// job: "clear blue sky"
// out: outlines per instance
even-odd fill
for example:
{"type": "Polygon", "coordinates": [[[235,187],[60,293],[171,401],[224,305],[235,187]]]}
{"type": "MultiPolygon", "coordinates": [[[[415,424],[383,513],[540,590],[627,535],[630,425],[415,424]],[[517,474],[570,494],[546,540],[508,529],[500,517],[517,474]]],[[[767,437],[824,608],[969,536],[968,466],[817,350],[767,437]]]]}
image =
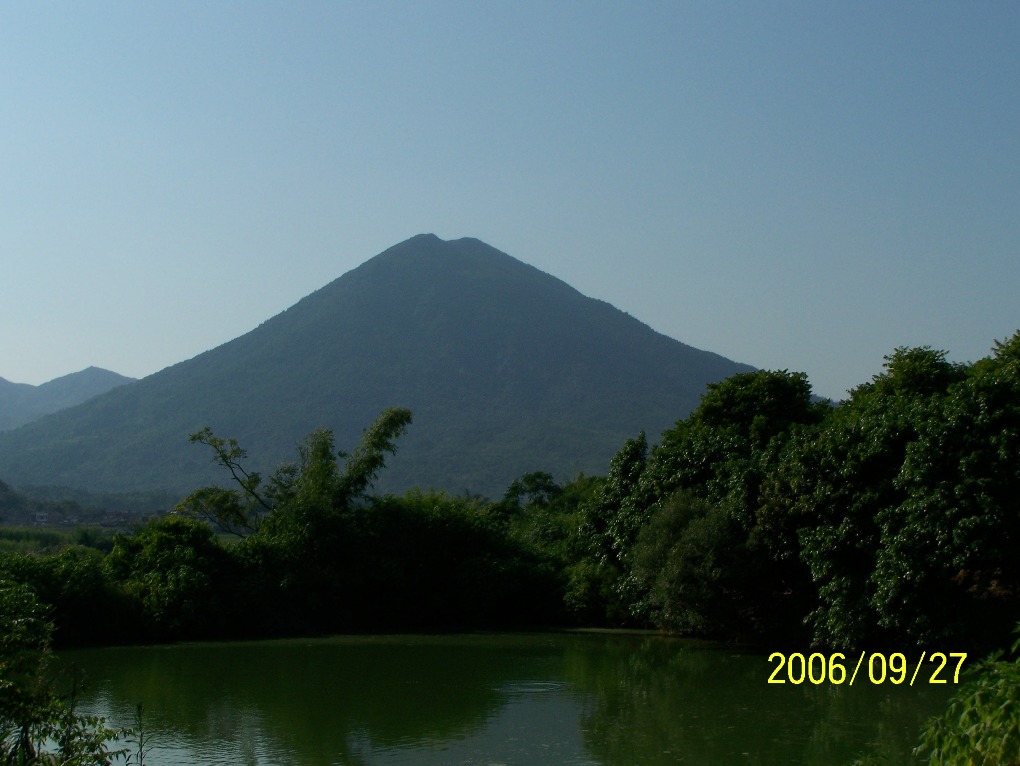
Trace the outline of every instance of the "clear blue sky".
{"type": "Polygon", "coordinates": [[[1020,8],[1017,2],[377,2],[175,2],[4,2],[0,14],[0,377],[35,384],[94,364],[139,378],[234,338],[384,249],[417,233],[476,237],[636,316],[663,334],[762,368],[806,371],[819,394],[837,397],[881,370],[882,357],[901,345],[934,345],[958,361],[973,361],[1020,327],[1020,8]]]}

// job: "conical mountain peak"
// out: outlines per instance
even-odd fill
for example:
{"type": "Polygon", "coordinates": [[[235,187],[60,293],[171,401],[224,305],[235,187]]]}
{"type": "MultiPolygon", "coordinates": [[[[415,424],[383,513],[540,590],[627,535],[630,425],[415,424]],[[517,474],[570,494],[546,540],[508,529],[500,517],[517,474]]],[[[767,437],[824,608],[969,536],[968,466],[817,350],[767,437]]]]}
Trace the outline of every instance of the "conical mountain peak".
{"type": "Polygon", "coordinates": [[[410,407],[415,420],[380,480],[382,489],[401,490],[415,485],[496,495],[523,472],[543,470],[565,479],[579,472],[602,473],[621,442],[641,430],[655,435],[692,411],[707,384],[749,368],[667,338],[604,302],[585,297],[565,283],[474,238],[445,240],[423,233],[387,249],[241,337],[162,372],[10,434],[0,434],[0,477],[14,484],[62,484],[109,490],[161,488],[183,491],[219,477],[210,472],[208,456],[187,442],[188,435],[208,425],[219,435],[235,437],[264,471],[294,457],[295,445],[315,427],[333,428],[340,449],[355,444],[363,428],[388,406],[410,407]]]}

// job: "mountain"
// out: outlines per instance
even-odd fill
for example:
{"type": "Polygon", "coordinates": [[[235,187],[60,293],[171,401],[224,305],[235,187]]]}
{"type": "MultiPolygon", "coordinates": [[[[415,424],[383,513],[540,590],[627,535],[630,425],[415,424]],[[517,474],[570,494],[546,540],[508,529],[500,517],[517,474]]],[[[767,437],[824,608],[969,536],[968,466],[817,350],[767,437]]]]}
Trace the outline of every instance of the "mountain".
{"type": "Polygon", "coordinates": [[[110,491],[165,488],[183,492],[224,477],[212,467],[207,449],[188,443],[188,435],[208,425],[220,437],[235,437],[251,456],[251,469],[270,470],[294,457],[296,445],[317,426],[333,428],[339,450],[354,447],[362,431],[386,406],[410,407],[415,419],[381,477],[377,489],[397,492],[415,485],[496,495],[523,472],[544,470],[563,480],[580,473],[603,473],[624,440],[644,428],[651,439],[695,408],[708,383],[753,369],[666,337],[605,302],[585,297],[567,284],[475,239],[444,240],[421,234],[374,257],[243,336],[172,367],[0,437],[0,476],[15,485],[46,484],[110,491]]]}
{"type": "Polygon", "coordinates": [[[37,386],[13,383],[0,377],[0,431],[12,429],[46,415],[81,403],[93,397],[135,380],[95,366],[81,371],[63,376],[37,386]]]}

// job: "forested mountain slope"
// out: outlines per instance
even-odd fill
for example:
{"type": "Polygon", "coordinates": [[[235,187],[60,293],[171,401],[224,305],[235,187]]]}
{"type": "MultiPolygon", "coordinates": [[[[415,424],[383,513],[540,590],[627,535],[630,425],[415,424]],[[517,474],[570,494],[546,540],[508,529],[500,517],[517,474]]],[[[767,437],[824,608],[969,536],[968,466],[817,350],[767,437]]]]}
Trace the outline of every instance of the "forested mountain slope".
{"type": "Polygon", "coordinates": [[[415,419],[381,478],[380,488],[397,491],[415,485],[496,495],[525,471],[544,470],[564,479],[581,471],[603,473],[622,440],[644,428],[652,438],[694,409],[707,384],[751,368],[666,337],[609,304],[583,296],[567,284],[475,239],[445,240],[421,234],[374,257],[243,336],[170,368],[0,437],[0,477],[14,485],[52,484],[118,491],[159,487],[183,491],[210,481],[221,481],[204,449],[188,443],[188,435],[208,425],[217,435],[236,437],[256,466],[266,471],[293,457],[296,444],[315,427],[333,428],[340,449],[355,445],[362,429],[389,405],[410,408],[415,419]]]}
{"type": "Polygon", "coordinates": [[[90,367],[84,370],[57,378],[37,386],[10,382],[0,377],[0,431],[12,429],[46,415],[83,402],[95,396],[132,381],[132,379],[101,368],[90,367]]]}

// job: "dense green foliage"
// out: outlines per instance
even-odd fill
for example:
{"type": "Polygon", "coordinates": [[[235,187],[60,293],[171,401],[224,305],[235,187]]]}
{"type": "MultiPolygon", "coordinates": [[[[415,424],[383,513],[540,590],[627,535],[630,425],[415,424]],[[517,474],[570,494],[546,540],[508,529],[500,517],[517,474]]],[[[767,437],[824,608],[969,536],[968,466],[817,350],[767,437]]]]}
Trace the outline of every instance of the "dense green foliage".
{"type": "Polygon", "coordinates": [[[31,584],[43,602],[53,606],[59,644],[361,630],[569,623],[653,627],[684,634],[799,646],[809,643],[836,648],[949,646],[979,651],[1002,647],[1020,608],[1020,336],[1019,332],[974,365],[953,364],[932,348],[895,349],[884,370],[838,405],[815,400],[804,374],[781,371],[742,373],[709,387],[698,408],[650,446],[643,432],[625,441],[602,478],[583,476],[559,485],[549,472],[524,473],[497,500],[416,490],[400,495],[371,495],[372,487],[412,417],[407,409],[386,409],[349,454],[337,450],[332,430],[314,430],[299,447],[297,459],[266,476],[248,468],[248,455],[238,442],[203,428],[191,440],[206,447],[232,484],[199,488],[178,504],[176,513],[116,539],[108,551],[73,544],[52,556],[0,555],[0,574],[31,584]],[[239,536],[235,544],[223,545],[223,531],[239,536]]]}
{"type": "Polygon", "coordinates": [[[582,563],[574,565],[573,597],[583,603],[585,616],[599,614],[606,623],[652,624],[677,632],[765,641],[811,642],[832,647],[961,645],[983,650],[1002,646],[1020,611],[1020,358],[1020,332],[974,365],[955,365],[930,348],[896,349],[883,371],[837,406],[813,401],[804,375],[779,371],[742,374],[710,387],[699,408],[648,449],[643,435],[624,443],[596,497],[580,507],[582,563]]]}
{"type": "Polygon", "coordinates": [[[298,460],[267,477],[246,468],[247,455],[237,442],[204,429],[193,435],[233,480],[233,487],[201,487],[181,502],[176,515],[151,523],[136,535],[118,537],[109,554],[74,546],[53,557],[7,556],[0,568],[34,588],[55,609],[58,641],[107,641],[119,633],[129,640],[552,621],[661,627],[674,632],[749,640],[817,643],[842,648],[881,644],[994,648],[1017,617],[1020,566],[1014,553],[1020,533],[1020,383],[1020,333],[975,365],[954,365],[932,349],[896,349],[884,371],[838,406],[813,400],[805,376],[784,371],[743,373],[709,387],[699,407],[650,447],[643,433],[627,441],[610,463],[608,475],[558,485],[548,472],[523,474],[498,502],[417,491],[400,496],[369,496],[369,490],[411,419],[408,410],[387,410],[349,455],[336,450],[331,430],[314,430],[299,448],[298,460]],[[225,548],[202,520],[242,537],[225,548]],[[85,602],[105,617],[90,622],[85,602]]]}
{"type": "Polygon", "coordinates": [[[994,658],[977,666],[970,679],[953,697],[945,712],[931,720],[923,732],[917,753],[926,756],[927,766],[1014,766],[1020,763],[1020,639],[1013,646],[1014,661],[994,658]]]}
{"type": "MultiPolygon", "coordinates": [[[[195,434],[234,481],[232,488],[204,487],[184,499],[173,514],[151,521],[133,534],[115,535],[110,551],[70,544],[54,555],[15,553],[0,556],[0,578],[30,585],[41,601],[53,607],[56,640],[59,645],[325,633],[347,631],[468,628],[549,624],[563,620],[559,581],[568,553],[561,549],[570,530],[541,529],[534,512],[539,490],[525,487],[530,510],[520,508],[520,498],[495,506],[481,499],[416,490],[401,496],[370,495],[371,486],[410,420],[410,411],[390,408],[364,433],[360,445],[349,453],[337,452],[330,430],[314,430],[298,450],[298,459],[265,478],[245,468],[246,453],[233,439],[221,439],[207,429],[195,434]],[[238,541],[226,545],[216,527],[240,534],[238,541]]],[[[555,489],[566,503],[572,493],[555,489]]]]}
{"type": "Polygon", "coordinates": [[[792,428],[819,423],[824,409],[811,401],[810,389],[802,373],[761,372],[742,374],[710,387],[699,408],[664,434],[660,443],[648,451],[643,434],[626,444],[613,460],[601,494],[582,508],[583,532],[590,564],[586,571],[602,582],[587,592],[614,594],[606,601],[608,621],[658,625],[674,631],[706,635],[769,639],[797,629],[792,603],[802,596],[803,566],[769,546],[774,536],[759,518],[758,500],[764,479],[792,428]]]}
{"type": "MultiPolygon", "coordinates": [[[[643,432],[624,442],[605,474],[558,484],[548,472],[527,472],[511,483],[500,501],[416,489],[401,495],[372,495],[373,484],[412,418],[408,409],[386,409],[351,453],[337,451],[332,430],[314,430],[298,448],[298,459],[266,476],[247,467],[247,454],[238,442],[203,428],[191,438],[210,450],[232,485],[199,488],[179,504],[175,513],[115,539],[109,551],[73,544],[52,555],[0,554],[0,579],[28,586],[52,611],[57,643],[170,640],[379,630],[440,629],[574,624],[655,627],[678,633],[795,647],[937,649],[977,653],[1003,647],[1020,614],[1020,359],[1020,331],[973,365],[953,364],[932,348],[896,348],[881,372],[838,405],[815,400],[804,374],[781,371],[742,373],[709,387],[698,408],[650,446],[643,432]]],[[[1005,750],[989,749],[990,731],[1017,732],[1015,664],[993,662],[924,738],[932,763],[992,763],[1015,757],[1015,737],[1002,740],[1005,750]]],[[[35,636],[48,647],[50,633],[35,636]]]]}
{"type": "Polygon", "coordinates": [[[804,449],[788,475],[799,477],[790,507],[793,515],[812,522],[801,527],[802,555],[819,590],[819,604],[809,617],[816,639],[838,644],[898,641],[926,645],[949,641],[978,641],[981,634],[994,635],[997,646],[1016,619],[1020,580],[1020,491],[1020,337],[1018,333],[1008,344],[998,344],[993,356],[967,368],[946,363],[943,353],[925,349],[899,349],[889,358],[886,373],[859,389],[804,449]]]}
{"type": "Polygon", "coordinates": [[[133,732],[108,729],[103,718],[78,714],[74,702],[78,679],[72,679],[69,693],[63,697],[58,691],[53,670],[55,662],[51,649],[53,627],[31,589],[24,585],[0,579],[0,763],[15,766],[45,766],[63,764],[78,766],[107,766],[123,756],[129,765],[132,761],[127,748],[116,750],[110,749],[120,738],[130,736],[133,732]]]}

